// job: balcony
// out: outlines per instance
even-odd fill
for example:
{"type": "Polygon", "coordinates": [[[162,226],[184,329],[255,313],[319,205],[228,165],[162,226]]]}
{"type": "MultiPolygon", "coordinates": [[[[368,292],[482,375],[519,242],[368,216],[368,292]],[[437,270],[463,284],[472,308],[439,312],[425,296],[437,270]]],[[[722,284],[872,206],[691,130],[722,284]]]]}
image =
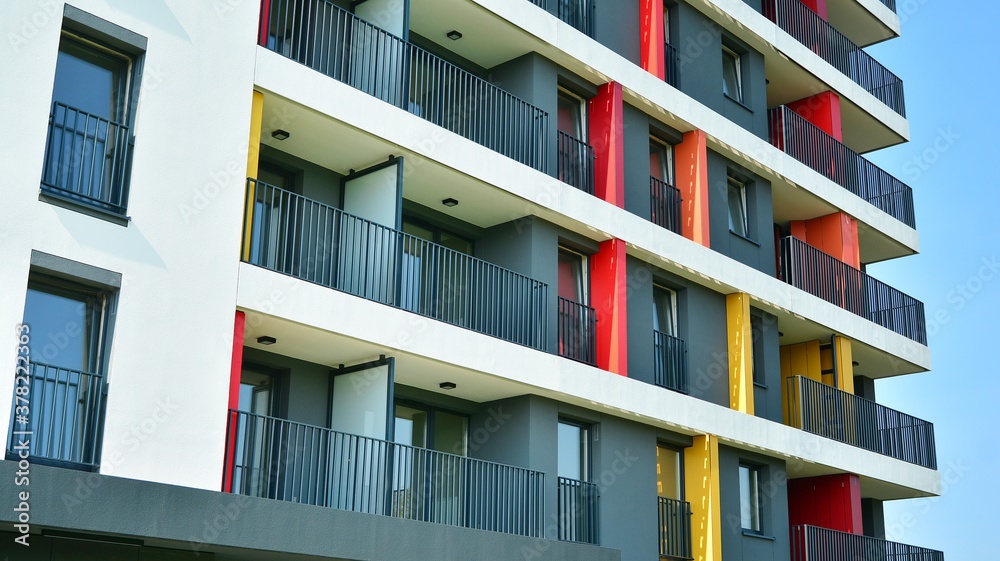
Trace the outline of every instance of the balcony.
{"type": "Polygon", "coordinates": [[[328,429],[230,409],[228,450],[234,454],[232,480],[234,493],[364,513],[533,537],[543,537],[543,505],[544,475],[536,471],[335,431],[328,429]]]}
{"type": "Polygon", "coordinates": [[[687,394],[687,356],[686,345],[683,340],[654,329],[654,383],[658,386],[687,394]]]}
{"type": "Polygon", "coordinates": [[[558,332],[559,356],[592,365],[596,365],[596,311],[590,307],[559,296],[558,301],[558,332]]]}
{"type": "Polygon", "coordinates": [[[559,476],[557,497],[558,505],[558,540],[569,541],[598,545],[599,541],[598,522],[598,506],[599,492],[595,484],[559,476]]]}
{"type": "MultiPolygon", "coordinates": [[[[764,15],[797,40],[901,116],[905,117],[905,107],[902,81],[862,49],[799,0],[765,0],[762,6],[764,15]]],[[[892,0],[881,0],[888,5],[892,0]]]]}
{"type": "Polygon", "coordinates": [[[661,558],[684,560],[692,559],[691,506],[689,502],[662,497],[658,497],[659,554],[661,558]]]}
{"type": "Polygon", "coordinates": [[[651,176],[650,181],[651,213],[651,221],[656,224],[677,234],[681,234],[681,210],[682,198],[679,190],[663,181],[651,176]]]}
{"type": "Polygon", "coordinates": [[[786,409],[790,425],[805,431],[884,455],[932,469],[937,469],[933,424],[803,376],[794,376],[787,379],[787,396],[786,409]]]}
{"type": "Polygon", "coordinates": [[[859,560],[872,561],[944,561],[944,554],[938,551],[892,542],[870,537],[805,525],[791,526],[791,561],[855,561],[859,560]]]}
{"type": "Polygon", "coordinates": [[[539,350],[545,350],[548,325],[546,284],[471,256],[344,212],[337,208],[252,179],[248,179],[245,220],[244,261],[270,270],[539,350]]]}
{"type": "Polygon", "coordinates": [[[665,43],[664,57],[665,63],[665,82],[677,89],[679,86],[679,72],[680,62],[676,48],[669,43],[665,43]]]}
{"type": "Polygon", "coordinates": [[[594,163],[595,157],[593,149],[589,144],[561,131],[558,131],[558,152],[557,173],[560,180],[589,194],[594,195],[594,163]]]}
{"type": "Polygon", "coordinates": [[[90,207],[109,214],[125,216],[128,196],[127,181],[131,163],[130,130],[125,125],[90,114],[56,101],[53,106],[50,116],[45,159],[41,183],[41,191],[49,196],[90,207]]]}
{"type": "Polygon", "coordinates": [[[911,188],[837,140],[785,106],[780,106],[769,111],[769,119],[771,143],[779,149],[893,217],[911,227],[915,227],[913,197],[911,188]]]}
{"type": "Polygon", "coordinates": [[[506,156],[539,170],[547,170],[545,143],[548,115],[543,111],[476,76],[434,55],[359,18],[327,0],[271,0],[265,3],[262,18],[261,44],[269,49],[506,156]]]}
{"type": "Polygon", "coordinates": [[[923,303],[816,248],[798,239],[788,236],[779,241],[779,277],[785,282],[921,344],[927,345],[926,321],[923,303]]]}
{"type": "Polygon", "coordinates": [[[103,375],[38,363],[17,367],[17,377],[6,458],[11,461],[29,459],[35,463],[96,472],[100,464],[101,438],[103,430],[103,414],[106,395],[103,375]]]}

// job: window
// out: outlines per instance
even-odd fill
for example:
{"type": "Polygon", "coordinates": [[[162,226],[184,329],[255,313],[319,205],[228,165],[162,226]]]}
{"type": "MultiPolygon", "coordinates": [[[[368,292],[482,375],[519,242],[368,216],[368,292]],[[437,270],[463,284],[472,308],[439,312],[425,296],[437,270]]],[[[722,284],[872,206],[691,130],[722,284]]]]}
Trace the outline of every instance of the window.
{"type": "Polygon", "coordinates": [[[665,43],[669,45],[671,41],[670,11],[671,7],[668,5],[664,5],[663,10],[663,31],[664,39],[665,43]]]}
{"type": "Polygon", "coordinates": [[[758,533],[762,533],[762,505],[760,489],[760,467],[746,465],[739,465],[741,526],[744,530],[758,533]]]}
{"type": "Polygon", "coordinates": [[[584,125],[586,122],[586,105],[583,99],[575,95],[564,89],[560,88],[558,92],[558,130],[563,133],[575,139],[582,141],[586,141],[586,129],[584,125]]]}
{"type": "Polygon", "coordinates": [[[675,447],[657,444],[657,493],[659,497],[680,500],[684,500],[683,483],[683,452],[675,447]]]}
{"type": "MultiPolygon", "coordinates": [[[[29,355],[31,360],[26,372],[19,370],[31,382],[18,384],[30,387],[29,403],[14,402],[14,414],[19,415],[19,406],[28,406],[27,423],[13,424],[16,430],[31,431],[30,455],[41,463],[86,469],[96,468],[100,462],[100,427],[103,414],[105,381],[104,374],[105,355],[108,349],[109,323],[111,292],[54,277],[33,273],[29,279],[22,322],[30,329],[29,355]]],[[[13,456],[13,434],[7,458],[13,456]]]]}
{"type": "Polygon", "coordinates": [[[649,145],[649,154],[650,176],[669,185],[674,186],[674,174],[673,147],[656,137],[650,136],[649,145]]]}
{"type": "Polygon", "coordinates": [[[576,303],[587,304],[589,300],[587,286],[586,264],[587,260],[586,256],[568,249],[560,247],[558,253],[558,296],[576,303]]]}
{"type": "Polygon", "coordinates": [[[654,302],[653,314],[654,322],[654,329],[660,332],[674,337],[678,337],[677,316],[677,297],[676,292],[670,289],[659,286],[654,286],[653,298],[654,302]]]}
{"type": "Polygon", "coordinates": [[[466,456],[468,452],[468,418],[463,415],[410,403],[395,403],[395,414],[394,441],[399,444],[438,451],[461,456],[466,456]]]}
{"type": "Polygon", "coordinates": [[[47,200],[62,201],[119,217],[125,216],[128,197],[128,180],[132,140],[130,129],[136,85],[136,66],[134,57],[95,39],[65,29],[60,41],[52,99],[52,106],[41,187],[47,200]]]}
{"type": "Polygon", "coordinates": [[[723,83],[723,91],[725,95],[740,103],[744,103],[742,73],[742,56],[727,47],[723,46],[722,51],[723,83]]]}
{"type": "Polygon", "coordinates": [[[728,190],[729,230],[741,236],[749,238],[749,226],[747,206],[747,186],[746,181],[734,176],[731,174],[727,176],[728,190]]]}
{"type": "Polygon", "coordinates": [[[590,473],[590,427],[570,421],[560,420],[558,426],[558,451],[557,466],[558,476],[581,481],[589,481],[590,473]]]}

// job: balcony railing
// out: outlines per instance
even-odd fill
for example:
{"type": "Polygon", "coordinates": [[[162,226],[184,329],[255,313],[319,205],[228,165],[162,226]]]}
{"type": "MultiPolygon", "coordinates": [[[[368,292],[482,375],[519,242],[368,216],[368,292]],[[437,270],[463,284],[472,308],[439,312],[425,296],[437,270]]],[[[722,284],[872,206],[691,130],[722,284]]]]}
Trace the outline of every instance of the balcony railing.
{"type": "Polygon", "coordinates": [[[687,354],[685,341],[654,329],[654,383],[659,386],[687,394],[687,354]]]}
{"type": "Polygon", "coordinates": [[[786,407],[790,424],[796,428],[887,456],[933,469],[937,467],[933,424],[866,399],[802,376],[794,376],[787,379],[788,386],[786,407]]]}
{"type": "Polygon", "coordinates": [[[16,387],[29,387],[28,394],[15,394],[11,418],[7,458],[15,460],[26,459],[20,454],[26,450],[27,456],[37,463],[95,471],[99,467],[105,393],[103,375],[33,362],[28,368],[26,384],[19,375],[16,387]]]}
{"type": "Polygon", "coordinates": [[[923,303],[816,248],[791,236],[780,239],[779,246],[780,278],[790,284],[921,344],[927,345],[926,323],[923,303]]]}
{"type": "Polygon", "coordinates": [[[796,525],[791,527],[791,561],[944,561],[944,554],[939,551],[897,543],[866,536],[853,534],[807,525],[796,525]]]}
{"type": "Polygon", "coordinates": [[[691,507],[689,502],[662,497],[658,497],[659,552],[659,556],[674,559],[682,560],[692,559],[691,507]]]}
{"type": "Polygon", "coordinates": [[[765,0],[762,6],[764,15],[805,46],[900,115],[905,117],[905,107],[902,81],[862,49],[799,0],[765,0]]]}
{"type": "Polygon", "coordinates": [[[769,111],[770,134],[772,144],[789,155],[878,208],[911,227],[915,227],[913,197],[911,188],[785,106],[780,106],[769,111]]]}
{"type": "Polygon", "coordinates": [[[558,540],[595,544],[599,544],[598,519],[598,505],[599,493],[596,484],[563,477],[558,477],[558,540]]]}
{"type": "Polygon", "coordinates": [[[669,43],[665,43],[664,59],[665,61],[665,82],[677,89],[679,86],[679,72],[680,62],[676,48],[669,43]]]}
{"type": "Polygon", "coordinates": [[[880,0],[883,4],[895,13],[896,11],[896,0],[880,0]]]}
{"type": "Polygon", "coordinates": [[[547,284],[448,248],[349,214],[339,209],[250,178],[247,183],[244,252],[244,261],[281,273],[539,350],[546,350],[547,317],[547,284]]]}
{"type": "Polygon", "coordinates": [[[539,170],[547,169],[544,142],[547,132],[547,113],[478,77],[357,17],[327,0],[268,0],[263,15],[262,44],[274,51],[397,107],[401,108],[508,157],[539,170]]]}
{"type": "Polygon", "coordinates": [[[559,296],[558,301],[558,335],[559,355],[577,361],[592,365],[596,365],[596,311],[591,307],[559,296]]]}
{"type": "Polygon", "coordinates": [[[326,507],[533,537],[542,537],[544,482],[541,472],[335,431],[325,428],[231,410],[229,450],[233,451],[233,493],[326,507]]]}
{"type": "Polygon", "coordinates": [[[45,160],[41,184],[41,188],[44,193],[96,208],[113,214],[122,215],[126,214],[128,194],[127,181],[131,158],[129,127],[97,116],[55,101],[50,116],[45,160]]]}
{"type": "Polygon", "coordinates": [[[594,194],[594,163],[595,157],[593,149],[590,145],[563,132],[558,130],[558,152],[557,173],[560,180],[589,194],[594,194]]]}
{"type": "Polygon", "coordinates": [[[651,176],[650,181],[651,211],[651,222],[678,234],[682,233],[681,210],[682,199],[680,190],[663,181],[651,176]]]}

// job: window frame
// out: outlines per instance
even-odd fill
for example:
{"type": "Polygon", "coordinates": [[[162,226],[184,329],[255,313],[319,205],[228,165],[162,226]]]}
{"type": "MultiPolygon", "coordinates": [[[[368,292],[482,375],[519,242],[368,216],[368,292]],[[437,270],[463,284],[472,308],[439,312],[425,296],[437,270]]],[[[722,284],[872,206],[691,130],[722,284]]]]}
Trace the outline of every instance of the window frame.
{"type": "Polygon", "coordinates": [[[751,182],[748,180],[729,171],[727,174],[727,208],[729,219],[729,228],[730,232],[744,238],[752,240],[752,235],[750,225],[750,219],[749,198],[748,193],[751,182]],[[735,229],[735,224],[733,214],[733,192],[735,188],[737,195],[737,201],[739,205],[740,223],[743,231],[741,232],[735,229]]]}
{"type": "MultiPolygon", "coordinates": [[[[571,256],[577,259],[580,267],[580,276],[577,280],[580,293],[580,298],[571,300],[580,305],[590,306],[590,297],[589,256],[579,251],[574,250],[563,245],[558,246],[557,262],[562,255],[566,255],[571,256]]],[[[557,287],[556,294],[559,296],[558,286],[559,282],[557,268],[557,287]]]]}
{"type": "Polygon", "coordinates": [[[665,161],[663,172],[666,177],[659,180],[663,181],[672,187],[676,187],[675,178],[676,167],[674,149],[674,145],[653,134],[649,135],[650,154],[652,154],[655,145],[657,149],[662,149],[662,153],[665,161]]]}
{"type": "Polygon", "coordinates": [[[740,519],[741,529],[744,533],[756,535],[765,535],[764,497],[762,491],[761,481],[764,477],[764,467],[750,462],[740,461],[739,466],[740,519]],[[743,474],[745,470],[747,474],[747,485],[745,490],[743,474]],[[749,527],[745,525],[745,515],[749,515],[749,527]],[[749,500],[749,504],[744,503],[749,500]],[[746,508],[750,511],[745,512],[746,508]]]}
{"type": "Polygon", "coordinates": [[[557,113],[558,107],[564,100],[572,102],[575,107],[575,112],[576,125],[580,130],[573,134],[560,130],[557,116],[557,129],[579,141],[584,143],[588,143],[588,122],[587,101],[584,97],[577,94],[562,86],[558,86],[557,91],[557,113]]]}
{"type": "Polygon", "coordinates": [[[722,52],[723,94],[730,99],[740,104],[745,105],[746,101],[743,71],[743,62],[744,54],[724,43],[722,46],[722,52]],[[730,92],[727,77],[727,60],[732,60],[734,85],[735,92],[730,92]]]}
{"type": "MultiPolygon", "coordinates": [[[[135,140],[135,126],[147,41],[145,37],[70,5],[65,5],[56,57],[62,53],[83,60],[93,57],[120,60],[123,65],[116,87],[119,96],[109,121],[125,129],[116,131],[115,136],[114,158],[101,158],[111,161],[108,177],[100,180],[108,182],[107,193],[94,197],[91,190],[82,189],[82,185],[63,185],[51,175],[51,169],[58,169],[59,163],[52,154],[53,120],[54,112],[50,116],[49,130],[45,146],[45,155],[38,197],[42,201],[116,224],[127,227],[129,222],[128,211],[132,173],[132,151],[135,140]],[[81,57],[80,52],[91,55],[81,57]]],[[[64,100],[57,99],[55,74],[50,99],[50,109],[55,112],[57,102],[65,104],[64,100]]]]}
{"type": "MultiPolygon", "coordinates": [[[[678,470],[677,468],[679,498],[674,500],[686,501],[686,484],[685,463],[684,459],[685,451],[684,447],[659,441],[656,442],[657,454],[659,454],[659,449],[666,449],[677,453],[678,461],[678,470]]],[[[661,494],[658,489],[657,497],[673,498],[661,494]]],[[[657,473],[657,485],[659,486],[661,474],[657,473]]],[[[659,463],[657,460],[657,470],[659,463]]]]}
{"type": "Polygon", "coordinates": [[[559,462],[559,448],[558,425],[564,425],[577,428],[581,431],[581,446],[580,469],[581,475],[578,481],[590,483],[593,472],[593,452],[594,424],[560,416],[557,422],[557,477],[565,477],[569,479],[575,479],[562,475],[562,471],[559,462]]]}
{"type": "Polygon", "coordinates": [[[673,337],[680,338],[679,312],[678,305],[679,300],[678,295],[678,291],[659,283],[653,283],[654,329],[673,337]],[[660,329],[659,315],[656,297],[657,293],[662,294],[666,294],[669,300],[670,310],[670,314],[669,323],[672,330],[666,331],[660,329]]]}

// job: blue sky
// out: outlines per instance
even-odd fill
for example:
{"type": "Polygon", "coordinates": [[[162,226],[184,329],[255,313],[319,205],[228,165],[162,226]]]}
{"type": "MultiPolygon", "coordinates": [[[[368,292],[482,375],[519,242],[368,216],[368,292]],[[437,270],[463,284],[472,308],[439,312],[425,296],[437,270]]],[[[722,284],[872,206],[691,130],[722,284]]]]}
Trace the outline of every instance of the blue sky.
{"type": "Polygon", "coordinates": [[[998,163],[991,132],[999,123],[994,95],[1000,83],[1000,63],[987,56],[997,35],[996,23],[1000,18],[1000,3],[990,0],[897,0],[903,36],[868,49],[871,54],[903,79],[912,141],[868,155],[872,160],[913,187],[921,254],[868,267],[868,273],[925,302],[934,370],[877,382],[877,401],[934,423],[944,491],[942,497],[892,502],[886,504],[886,530],[890,540],[944,550],[948,561],[996,558],[995,548],[991,547],[1000,492],[995,472],[1000,468],[997,397],[1000,393],[996,353],[1000,346],[996,319],[1000,313],[1000,202],[997,177],[985,168],[998,163]]]}

